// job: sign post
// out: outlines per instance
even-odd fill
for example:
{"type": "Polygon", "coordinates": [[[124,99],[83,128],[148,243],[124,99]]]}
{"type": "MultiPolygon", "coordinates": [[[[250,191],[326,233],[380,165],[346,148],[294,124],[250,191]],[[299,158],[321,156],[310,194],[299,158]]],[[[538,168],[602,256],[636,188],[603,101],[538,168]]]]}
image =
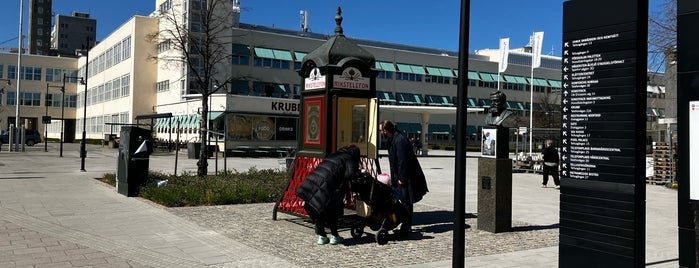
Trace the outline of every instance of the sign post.
{"type": "Polygon", "coordinates": [[[677,112],[677,128],[678,132],[677,151],[678,213],[679,267],[699,267],[699,257],[697,235],[699,228],[699,183],[699,158],[697,154],[699,147],[699,89],[699,38],[696,34],[696,27],[699,22],[699,3],[695,0],[677,0],[677,7],[677,112]]]}
{"type": "Polygon", "coordinates": [[[571,0],[564,3],[563,34],[561,159],[561,175],[559,267],[645,267],[645,168],[646,52],[648,0],[622,0],[614,1],[592,0],[571,0]]]}

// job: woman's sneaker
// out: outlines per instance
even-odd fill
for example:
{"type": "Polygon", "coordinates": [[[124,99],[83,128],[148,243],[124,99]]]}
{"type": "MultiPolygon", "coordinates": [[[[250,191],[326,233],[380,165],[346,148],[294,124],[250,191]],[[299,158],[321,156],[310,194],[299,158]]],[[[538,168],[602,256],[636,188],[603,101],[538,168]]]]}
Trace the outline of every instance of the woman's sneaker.
{"type": "Polygon", "coordinates": [[[318,245],[322,245],[327,244],[330,242],[330,239],[324,236],[319,236],[317,243],[318,245]]]}
{"type": "Polygon", "coordinates": [[[330,242],[332,245],[336,245],[342,243],[344,239],[342,237],[338,236],[333,236],[330,238],[330,242]]]}

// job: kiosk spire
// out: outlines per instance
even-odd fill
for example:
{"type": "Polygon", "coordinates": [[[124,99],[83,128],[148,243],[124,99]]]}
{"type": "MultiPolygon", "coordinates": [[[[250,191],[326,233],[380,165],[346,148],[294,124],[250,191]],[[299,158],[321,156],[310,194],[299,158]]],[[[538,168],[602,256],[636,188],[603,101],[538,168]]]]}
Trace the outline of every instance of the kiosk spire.
{"type": "Polygon", "coordinates": [[[338,6],[336,16],[335,15],[336,26],[334,32],[336,36],[344,36],[343,31],[343,29],[341,25],[343,18],[341,15],[342,13],[342,11],[340,6],[338,6]]]}

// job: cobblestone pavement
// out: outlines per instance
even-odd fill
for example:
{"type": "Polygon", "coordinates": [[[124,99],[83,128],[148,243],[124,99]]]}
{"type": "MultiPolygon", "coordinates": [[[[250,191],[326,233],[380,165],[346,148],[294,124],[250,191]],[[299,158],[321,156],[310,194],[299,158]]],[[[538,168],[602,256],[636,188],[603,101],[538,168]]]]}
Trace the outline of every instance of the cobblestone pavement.
{"type": "MultiPolygon", "coordinates": [[[[443,157],[422,157],[419,162],[429,178],[430,193],[416,206],[414,234],[406,239],[391,235],[388,245],[378,246],[373,237],[375,232],[366,228],[368,235],[354,240],[345,224],[340,233],[347,240],[341,245],[317,245],[312,225],[302,218],[280,213],[276,221],[272,220],[273,203],[203,207],[165,208],[140,198],[128,198],[116,193],[113,188],[91,179],[115,171],[116,150],[90,146],[87,172],[78,172],[79,160],[77,144],[66,144],[65,157],[59,158],[57,144],[50,144],[49,153],[38,147],[30,147],[26,153],[0,152],[0,267],[226,267],[389,267],[416,268],[451,267],[453,235],[452,209],[454,197],[453,152],[433,151],[433,155],[444,153],[443,157]]],[[[541,175],[513,173],[512,232],[495,234],[477,230],[477,220],[473,214],[467,214],[465,236],[466,267],[557,267],[558,253],[559,190],[540,188],[541,175]]],[[[647,209],[646,264],[651,267],[677,267],[677,191],[655,186],[647,186],[647,209]]],[[[285,159],[243,158],[227,158],[209,162],[210,171],[226,167],[241,171],[254,167],[261,169],[283,168],[285,159]]],[[[196,161],[185,157],[181,151],[179,163],[175,154],[153,154],[149,169],[167,172],[191,172],[196,170],[196,161]]],[[[476,157],[466,160],[466,212],[477,211],[476,157]]],[[[387,167],[386,157],[380,159],[381,166],[387,167]]]]}
{"type": "MultiPolygon", "coordinates": [[[[388,245],[378,246],[375,242],[372,229],[364,228],[367,234],[358,239],[352,238],[346,225],[339,234],[346,239],[342,245],[317,245],[312,224],[299,217],[280,213],[277,221],[271,220],[274,203],[226,206],[171,208],[167,209],[174,214],[201,225],[263,252],[283,258],[297,265],[305,267],[326,265],[348,267],[372,267],[401,266],[451,260],[452,256],[453,223],[450,212],[417,203],[415,207],[414,233],[409,238],[401,238],[392,233],[388,245]]],[[[495,234],[476,230],[477,219],[472,215],[467,215],[465,236],[467,257],[503,253],[554,246],[558,244],[558,226],[533,226],[522,223],[513,223],[513,232],[495,234]]]]}
{"type": "Polygon", "coordinates": [[[146,267],[135,262],[96,250],[77,243],[71,242],[61,239],[57,239],[53,237],[13,223],[9,221],[0,219],[0,267],[103,267],[107,268],[112,267],[146,267]]]}

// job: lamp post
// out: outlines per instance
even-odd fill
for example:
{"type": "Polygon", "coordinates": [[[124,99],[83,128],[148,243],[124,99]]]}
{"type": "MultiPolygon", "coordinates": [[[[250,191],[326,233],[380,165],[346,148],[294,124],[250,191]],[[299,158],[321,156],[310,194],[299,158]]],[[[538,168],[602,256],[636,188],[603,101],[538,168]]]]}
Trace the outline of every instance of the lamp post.
{"type": "MultiPolygon", "coordinates": [[[[48,152],[47,145],[47,138],[48,134],[47,127],[47,121],[50,125],[50,122],[48,114],[48,108],[50,104],[48,101],[45,101],[45,111],[46,109],[45,116],[43,122],[45,132],[44,139],[45,148],[45,152],[48,152]]],[[[48,83],[47,83],[46,87],[46,91],[45,100],[47,100],[49,92],[49,88],[60,88],[62,93],[62,98],[64,98],[65,86],[65,78],[63,81],[63,86],[53,86],[48,83]]],[[[60,156],[62,157],[62,141],[63,139],[62,134],[63,132],[61,130],[61,152],[60,156]]],[[[62,111],[61,120],[63,120],[63,109],[62,111]]],[[[63,100],[62,102],[62,110],[63,108],[63,100]]],[[[53,102],[53,97],[51,101],[53,102]]]]}
{"type": "MultiPolygon", "coordinates": [[[[0,79],[0,81],[4,81],[6,82],[6,86],[10,86],[11,84],[11,80],[9,79],[0,79]]],[[[5,92],[5,87],[4,85],[1,89],[0,87],[0,100],[1,102],[1,97],[5,92]]],[[[12,143],[12,142],[8,140],[8,151],[11,151],[12,143]]],[[[1,151],[1,147],[0,149],[1,151]]],[[[11,133],[10,134],[11,136],[11,133]]]]}
{"type": "Polygon", "coordinates": [[[84,50],[78,53],[84,53],[86,61],[85,62],[85,72],[84,77],[82,81],[84,85],[84,90],[83,119],[83,127],[81,144],[80,148],[81,166],[80,171],[86,172],[85,166],[86,150],[86,122],[87,100],[87,95],[88,87],[87,89],[88,76],[89,68],[88,70],[89,58],[89,38],[87,43],[86,41],[86,46],[84,50]]]}

